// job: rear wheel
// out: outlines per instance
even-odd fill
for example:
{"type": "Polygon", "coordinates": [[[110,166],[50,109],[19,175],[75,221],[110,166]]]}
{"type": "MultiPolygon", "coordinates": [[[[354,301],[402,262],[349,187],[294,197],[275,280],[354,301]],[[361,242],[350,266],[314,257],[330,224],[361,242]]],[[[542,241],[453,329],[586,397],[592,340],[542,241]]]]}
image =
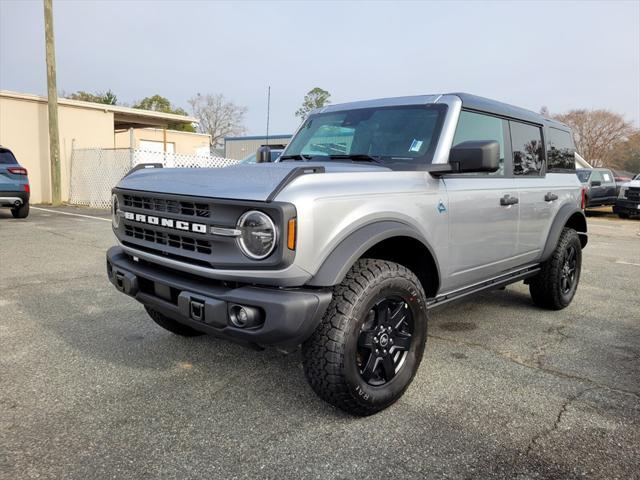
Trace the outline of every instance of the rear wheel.
{"type": "Polygon", "coordinates": [[[551,256],[542,266],[541,272],[530,280],[529,287],[532,298],[535,304],[541,307],[554,310],[559,310],[568,306],[574,297],[579,281],[581,269],[581,244],[577,232],[570,228],[564,228],[557,245],[551,256]]]}
{"type": "Polygon", "coordinates": [[[149,307],[145,307],[146,311],[155,323],[174,334],[187,337],[191,337],[204,335],[204,333],[176,321],[149,307]]]}
{"type": "Polygon", "coordinates": [[[425,345],[427,321],[426,310],[426,298],[420,282],[412,272],[403,266],[390,262],[363,258],[357,262],[347,275],[342,283],[334,288],[334,296],[324,318],[314,333],[303,345],[303,359],[305,375],[314,391],[327,402],[350,413],[358,415],[370,415],[387,407],[400,398],[411,382],[419,366],[425,345]]]}
{"type": "Polygon", "coordinates": [[[27,202],[22,204],[20,207],[10,209],[14,218],[22,219],[27,218],[27,217],[29,213],[29,203],[27,202]]]}
{"type": "Polygon", "coordinates": [[[619,218],[623,219],[627,219],[629,218],[629,214],[625,213],[618,213],[619,218]]]}

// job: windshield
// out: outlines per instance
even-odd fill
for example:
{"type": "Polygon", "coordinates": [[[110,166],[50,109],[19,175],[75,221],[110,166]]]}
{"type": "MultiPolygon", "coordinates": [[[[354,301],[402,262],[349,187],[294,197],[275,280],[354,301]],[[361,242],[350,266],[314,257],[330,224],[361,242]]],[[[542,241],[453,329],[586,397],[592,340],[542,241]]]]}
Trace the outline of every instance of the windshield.
{"type": "Polygon", "coordinates": [[[634,179],[635,180],[640,180],[640,174],[639,174],[635,176],[634,179]]]}
{"type": "Polygon", "coordinates": [[[576,173],[579,179],[582,183],[584,183],[588,182],[591,172],[590,170],[577,170],[576,173]]]}
{"type": "Polygon", "coordinates": [[[317,114],[310,116],[302,126],[284,153],[283,160],[299,157],[305,158],[324,157],[342,160],[366,160],[377,161],[393,168],[411,170],[431,163],[447,107],[443,105],[419,105],[413,106],[378,107],[317,114]]]}

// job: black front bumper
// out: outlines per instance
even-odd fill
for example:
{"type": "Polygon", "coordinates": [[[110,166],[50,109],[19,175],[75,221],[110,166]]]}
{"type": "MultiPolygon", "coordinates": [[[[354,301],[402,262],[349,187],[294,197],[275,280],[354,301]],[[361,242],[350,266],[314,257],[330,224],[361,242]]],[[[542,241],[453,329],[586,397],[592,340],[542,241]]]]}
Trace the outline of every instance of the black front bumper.
{"type": "Polygon", "coordinates": [[[631,200],[622,199],[618,199],[613,207],[613,212],[617,214],[640,215],[640,210],[638,207],[640,206],[640,202],[635,201],[631,200]]]}
{"type": "Polygon", "coordinates": [[[227,286],[222,282],[186,274],[145,262],[135,261],[119,247],[111,247],[107,253],[107,271],[109,279],[117,289],[170,318],[203,332],[242,342],[289,347],[299,345],[313,333],[327,308],[332,296],[329,290],[267,288],[252,286],[227,286]],[[230,309],[237,305],[258,308],[264,320],[259,326],[249,328],[239,328],[230,323],[230,309]],[[198,316],[193,313],[194,301],[198,304],[198,316]]]}

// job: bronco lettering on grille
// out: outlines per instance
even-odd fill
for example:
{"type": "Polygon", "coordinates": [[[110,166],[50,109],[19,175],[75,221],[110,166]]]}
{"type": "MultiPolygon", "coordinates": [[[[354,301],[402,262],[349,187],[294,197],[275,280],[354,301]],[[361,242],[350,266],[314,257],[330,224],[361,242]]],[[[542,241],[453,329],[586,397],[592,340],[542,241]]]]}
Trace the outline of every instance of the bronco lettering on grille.
{"type": "Polygon", "coordinates": [[[130,212],[122,212],[125,219],[128,220],[140,223],[152,225],[157,225],[178,230],[206,234],[207,230],[207,226],[204,224],[194,223],[186,221],[172,219],[130,212]]]}

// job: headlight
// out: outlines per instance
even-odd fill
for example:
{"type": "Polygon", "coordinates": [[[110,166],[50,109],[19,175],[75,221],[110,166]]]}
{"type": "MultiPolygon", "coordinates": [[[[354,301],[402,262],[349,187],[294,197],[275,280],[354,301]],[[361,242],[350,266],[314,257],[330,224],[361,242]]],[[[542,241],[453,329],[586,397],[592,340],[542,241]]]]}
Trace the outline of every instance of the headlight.
{"type": "Polygon", "coordinates": [[[621,198],[625,198],[626,191],[628,187],[621,187],[619,193],[618,197],[621,198]]]}
{"type": "Polygon", "coordinates": [[[255,210],[244,213],[238,221],[237,227],[241,232],[239,237],[237,237],[237,241],[244,255],[252,259],[258,260],[263,259],[270,255],[273,251],[276,245],[277,239],[277,231],[273,222],[269,216],[262,212],[255,210]]]}
{"type": "Polygon", "coordinates": [[[118,199],[116,194],[112,194],[112,203],[111,207],[112,213],[112,223],[113,227],[117,229],[119,225],[120,218],[119,209],[119,204],[118,199]]]}

